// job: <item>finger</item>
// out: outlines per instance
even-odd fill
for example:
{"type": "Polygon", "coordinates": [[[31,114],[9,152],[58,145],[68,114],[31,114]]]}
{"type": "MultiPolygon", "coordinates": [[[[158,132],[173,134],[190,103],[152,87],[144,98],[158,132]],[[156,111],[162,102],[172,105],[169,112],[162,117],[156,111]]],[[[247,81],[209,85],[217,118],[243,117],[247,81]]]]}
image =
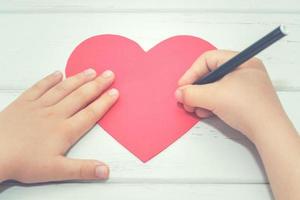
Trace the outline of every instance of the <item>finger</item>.
{"type": "Polygon", "coordinates": [[[49,175],[49,179],[52,181],[74,180],[93,180],[97,179],[104,180],[108,178],[109,176],[109,169],[107,165],[102,162],[96,160],[92,160],[74,159],[62,157],[58,157],[56,161],[57,162],[53,162],[54,167],[50,167],[49,175]]]}
{"type": "Polygon", "coordinates": [[[181,86],[189,84],[191,84],[201,77],[213,70],[217,69],[220,65],[228,60],[237,54],[237,52],[230,51],[224,50],[212,50],[204,53],[200,56],[184,74],[180,79],[178,82],[178,85],[181,86]]]}
{"type": "Polygon", "coordinates": [[[56,104],[54,109],[58,109],[64,116],[68,117],[74,114],[83,108],[87,105],[94,100],[109,87],[112,83],[114,79],[114,74],[111,72],[108,77],[106,73],[103,73],[95,79],[83,85],[79,88],[66,97],[58,103],[56,104]]]}
{"type": "Polygon", "coordinates": [[[187,106],[204,108],[208,110],[213,111],[216,100],[215,96],[218,83],[213,83],[215,84],[197,85],[189,85],[178,88],[175,93],[176,99],[180,102],[187,106]]]}
{"type": "Polygon", "coordinates": [[[195,108],[187,105],[183,105],[184,109],[188,112],[192,112],[191,113],[195,111],[195,108]]]}
{"type": "Polygon", "coordinates": [[[28,100],[32,101],[37,99],[41,96],[47,91],[58,83],[62,80],[62,73],[58,71],[55,72],[47,76],[33,85],[33,86],[24,92],[20,97],[21,99],[28,100]]]}
{"type": "MultiPolygon", "coordinates": [[[[85,83],[95,78],[96,74],[95,70],[90,68],[67,79],[61,82],[53,87],[44,94],[39,100],[40,101],[41,101],[43,105],[48,106],[53,105],[57,103],[66,96],[85,83]]],[[[109,72],[110,71],[106,72],[109,73],[109,72]]]]}
{"type": "Polygon", "coordinates": [[[67,126],[65,126],[71,128],[70,129],[66,134],[67,139],[68,141],[68,145],[71,146],[72,145],[84,135],[95,123],[100,120],[100,119],[112,106],[117,100],[119,95],[118,90],[114,89],[111,89],[102,95],[96,100],[85,108],[68,119],[67,120],[67,126]]]}
{"type": "Polygon", "coordinates": [[[196,115],[201,118],[208,118],[213,116],[213,113],[210,111],[206,109],[200,108],[196,108],[195,111],[196,115]]]}

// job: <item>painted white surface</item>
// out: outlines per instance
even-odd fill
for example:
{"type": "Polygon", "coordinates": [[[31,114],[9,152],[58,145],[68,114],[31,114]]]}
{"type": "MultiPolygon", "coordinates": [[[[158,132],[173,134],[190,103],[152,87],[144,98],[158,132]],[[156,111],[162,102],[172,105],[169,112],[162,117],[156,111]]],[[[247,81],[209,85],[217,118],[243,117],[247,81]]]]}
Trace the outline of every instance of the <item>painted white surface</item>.
{"type": "Polygon", "coordinates": [[[164,11],[165,12],[192,11],[201,11],[208,12],[206,11],[223,12],[268,12],[297,12],[300,10],[300,6],[298,0],[278,0],[275,2],[272,0],[264,0],[260,1],[254,0],[243,1],[239,0],[215,0],[211,1],[197,0],[150,0],[152,1],[144,0],[128,0],[124,1],[120,0],[101,1],[93,0],[67,0],[63,1],[59,0],[27,0],[23,1],[17,0],[2,0],[0,11],[11,12],[21,11],[30,12],[79,12],[104,11],[109,12],[114,11],[137,12],[153,11],[158,12],[164,11]]]}
{"type": "Polygon", "coordinates": [[[272,198],[270,191],[268,187],[260,184],[256,185],[250,184],[153,184],[145,183],[123,184],[93,183],[79,184],[81,183],[65,183],[67,184],[51,185],[42,185],[32,188],[16,186],[10,187],[1,194],[1,199],[23,199],[38,200],[42,199],[53,200],[78,200],[87,199],[91,200],[108,199],[152,200],[157,199],[165,199],[180,200],[184,199],[195,200],[203,199],[208,200],[236,200],[240,199],[247,200],[267,200],[272,198]]]}
{"type": "MultiPolygon", "coordinates": [[[[298,49],[300,48],[300,3],[295,0],[263,1],[215,0],[211,1],[183,0],[148,1],[144,0],[116,1],[76,0],[78,1],[39,0],[14,1],[4,0],[0,2],[0,109],[3,108],[26,88],[44,75],[57,69],[63,70],[68,56],[77,44],[88,37],[98,34],[108,33],[121,34],[137,41],[143,48],[148,49],[165,38],[179,34],[195,35],[206,39],[218,47],[224,49],[241,50],[279,24],[283,23],[288,27],[290,35],[259,55],[265,63],[283,104],[296,127],[300,129],[300,114],[297,110],[300,99],[300,65],[298,49]]],[[[215,118],[198,124],[169,148],[144,165],[113,139],[98,126],[91,130],[71,151],[68,157],[93,158],[105,161],[111,166],[111,178],[108,182],[51,184],[26,186],[10,184],[0,186],[0,199],[96,199],[100,198],[111,199],[152,199],[156,198],[173,199],[265,199],[272,199],[258,155],[253,145],[243,136],[215,118]]]]}
{"type": "Polygon", "coordinates": [[[72,13],[64,14],[60,13],[32,14],[1,14],[0,20],[1,34],[0,42],[1,46],[0,51],[0,67],[5,70],[0,75],[0,88],[10,88],[14,89],[25,88],[46,73],[58,69],[63,70],[68,57],[73,49],[83,40],[94,35],[107,33],[120,34],[137,41],[144,49],[148,49],[160,41],[174,35],[183,34],[188,34],[198,36],[206,39],[219,48],[226,49],[241,50],[271,30],[277,25],[282,23],[286,25],[290,32],[289,36],[260,54],[259,57],[263,59],[273,80],[278,89],[300,89],[300,84],[299,80],[300,68],[298,67],[300,64],[297,53],[300,44],[300,15],[292,14],[232,14],[228,13],[224,14],[213,13],[201,14],[193,13],[189,14],[175,13],[92,13],[72,13]],[[14,76],[8,76],[8,74],[14,74],[14,76]]]}

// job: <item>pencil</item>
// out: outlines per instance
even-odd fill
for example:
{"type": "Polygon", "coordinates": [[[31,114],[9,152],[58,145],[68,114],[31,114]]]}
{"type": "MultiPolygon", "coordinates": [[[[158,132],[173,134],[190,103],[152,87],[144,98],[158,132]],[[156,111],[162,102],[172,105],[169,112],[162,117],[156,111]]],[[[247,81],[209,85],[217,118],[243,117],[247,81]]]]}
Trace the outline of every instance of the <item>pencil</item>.
{"type": "Polygon", "coordinates": [[[198,85],[211,83],[216,81],[220,79],[248,60],[280,39],[287,35],[287,33],[286,29],[282,24],[275,29],[244,50],[223,64],[216,69],[206,75],[193,83],[198,85]]]}

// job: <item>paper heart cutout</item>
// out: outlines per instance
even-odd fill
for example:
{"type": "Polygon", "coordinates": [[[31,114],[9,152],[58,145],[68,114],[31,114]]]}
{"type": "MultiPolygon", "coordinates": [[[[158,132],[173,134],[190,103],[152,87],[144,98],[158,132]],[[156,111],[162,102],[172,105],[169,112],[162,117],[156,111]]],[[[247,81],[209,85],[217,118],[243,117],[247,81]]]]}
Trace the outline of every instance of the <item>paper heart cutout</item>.
{"type": "Polygon", "coordinates": [[[141,161],[146,162],[162,151],[183,135],[198,122],[197,118],[188,114],[179,106],[174,97],[174,93],[177,87],[178,80],[182,75],[203,52],[216,48],[206,41],[196,37],[190,36],[178,36],[172,37],[161,42],[146,52],[135,42],[127,38],[116,35],[99,35],[89,38],[78,45],[72,53],[67,63],[66,70],[66,76],[71,76],[84,70],[91,67],[100,73],[107,69],[111,70],[115,73],[116,77],[113,87],[118,88],[120,92],[120,97],[118,101],[111,109],[98,123],[106,131],[121,144],[141,160],[141,161]]]}

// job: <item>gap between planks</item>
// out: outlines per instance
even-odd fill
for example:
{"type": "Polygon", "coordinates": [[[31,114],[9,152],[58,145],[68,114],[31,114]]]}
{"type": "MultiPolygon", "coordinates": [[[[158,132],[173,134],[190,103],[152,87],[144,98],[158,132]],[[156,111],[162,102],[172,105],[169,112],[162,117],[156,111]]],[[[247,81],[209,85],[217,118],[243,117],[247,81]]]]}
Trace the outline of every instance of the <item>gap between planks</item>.
{"type": "Polygon", "coordinates": [[[50,8],[43,8],[37,7],[39,8],[21,9],[23,8],[11,9],[0,9],[0,13],[7,14],[29,14],[36,13],[41,14],[58,13],[62,13],[66,14],[71,13],[89,14],[94,13],[126,13],[139,14],[137,13],[144,14],[155,13],[160,14],[167,13],[192,14],[199,13],[210,14],[208,13],[215,14],[300,14],[300,9],[250,9],[210,9],[179,9],[174,8],[162,9],[110,9],[85,8],[71,7],[67,9],[65,8],[60,8],[56,7],[50,8]]]}
{"type": "Polygon", "coordinates": [[[192,179],[164,179],[138,178],[118,178],[114,177],[116,178],[111,178],[106,181],[98,180],[74,180],[58,182],[36,183],[38,184],[32,183],[34,184],[25,184],[15,181],[6,181],[0,184],[8,186],[11,185],[30,186],[50,184],[55,184],[76,183],[94,183],[117,184],[149,184],[170,185],[183,185],[181,184],[190,185],[270,185],[268,184],[270,183],[266,182],[246,181],[234,180],[227,181],[218,179],[213,180],[213,179],[208,180],[192,179]]]}

